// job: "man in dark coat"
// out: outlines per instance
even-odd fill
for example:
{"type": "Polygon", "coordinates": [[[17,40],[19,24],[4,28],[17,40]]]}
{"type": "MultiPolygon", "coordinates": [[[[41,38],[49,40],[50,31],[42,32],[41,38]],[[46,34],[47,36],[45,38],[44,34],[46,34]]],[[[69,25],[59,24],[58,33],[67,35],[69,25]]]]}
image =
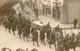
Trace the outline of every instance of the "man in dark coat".
{"type": "Polygon", "coordinates": [[[40,37],[41,43],[45,44],[45,39],[44,41],[45,37],[45,30],[42,28],[40,31],[40,37]]]}
{"type": "Polygon", "coordinates": [[[34,42],[36,42],[38,47],[39,47],[38,42],[38,31],[36,30],[32,33],[33,39],[32,37],[33,44],[34,46],[34,42]]]}
{"type": "Polygon", "coordinates": [[[12,31],[15,36],[16,26],[16,25],[13,21],[12,26],[12,31]]]}
{"type": "Polygon", "coordinates": [[[49,28],[51,28],[50,23],[49,21],[48,24],[46,26],[47,30],[49,28]]]}
{"type": "Polygon", "coordinates": [[[51,29],[48,29],[47,32],[47,41],[49,41],[50,33],[51,33],[51,29]]]}
{"type": "Polygon", "coordinates": [[[78,22],[76,18],[74,20],[74,28],[76,28],[77,22],[78,22]]]}
{"type": "Polygon", "coordinates": [[[63,43],[65,50],[65,51],[69,51],[69,47],[70,49],[69,44],[70,38],[68,33],[65,38],[64,36],[64,45],[63,43]]]}
{"type": "Polygon", "coordinates": [[[60,30],[60,26],[58,24],[55,28],[55,30],[56,32],[60,30]]]}
{"type": "Polygon", "coordinates": [[[11,24],[13,21],[13,16],[11,14],[8,19],[8,20],[11,24]]]}
{"type": "Polygon", "coordinates": [[[80,47],[80,31],[76,36],[76,46],[79,47],[80,47]]]}
{"type": "Polygon", "coordinates": [[[28,43],[29,40],[30,28],[26,26],[26,27],[23,28],[23,37],[25,38],[26,36],[27,40],[28,43]]]}
{"type": "Polygon", "coordinates": [[[51,45],[54,44],[55,44],[55,33],[53,29],[53,33],[52,31],[49,38],[49,46],[51,49],[51,45]]]}
{"type": "Polygon", "coordinates": [[[76,45],[76,37],[74,33],[72,33],[72,36],[70,38],[70,48],[71,48],[75,51],[76,45]]]}
{"type": "Polygon", "coordinates": [[[49,21],[47,25],[46,25],[47,37],[47,42],[49,39],[50,34],[51,32],[51,28],[50,23],[49,21]]]}
{"type": "Polygon", "coordinates": [[[23,39],[25,42],[26,32],[26,27],[24,27],[22,31],[23,32],[22,37],[23,35],[23,39]]]}

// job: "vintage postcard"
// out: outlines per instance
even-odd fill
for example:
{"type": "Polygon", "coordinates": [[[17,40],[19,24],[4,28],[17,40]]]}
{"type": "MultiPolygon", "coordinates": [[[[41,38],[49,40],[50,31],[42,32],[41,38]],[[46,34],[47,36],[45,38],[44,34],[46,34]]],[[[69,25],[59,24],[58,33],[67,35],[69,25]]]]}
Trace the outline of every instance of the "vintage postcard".
{"type": "Polygon", "coordinates": [[[0,51],[80,51],[80,0],[0,0],[0,51]]]}

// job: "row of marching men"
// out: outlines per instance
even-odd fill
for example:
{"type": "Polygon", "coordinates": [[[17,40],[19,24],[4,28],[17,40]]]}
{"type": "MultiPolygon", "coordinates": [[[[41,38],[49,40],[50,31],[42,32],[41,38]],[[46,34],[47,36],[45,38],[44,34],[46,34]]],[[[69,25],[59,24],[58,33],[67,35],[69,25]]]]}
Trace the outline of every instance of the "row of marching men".
{"type": "Polygon", "coordinates": [[[22,15],[19,13],[19,17],[17,19],[16,16],[13,15],[13,14],[5,16],[6,17],[3,17],[2,21],[3,25],[8,32],[9,30],[10,34],[12,30],[14,36],[15,34],[16,36],[15,32],[18,31],[18,34],[19,38],[24,39],[22,40],[26,40],[26,38],[28,42],[30,38],[32,38],[31,41],[32,41],[34,46],[34,42],[36,42],[38,47],[39,47],[39,43],[41,41],[42,44],[46,45],[46,43],[47,41],[48,42],[50,49],[52,44],[53,45],[54,45],[56,49],[56,51],[63,51],[61,50],[65,51],[63,50],[68,51],[70,50],[68,49],[74,49],[74,51],[75,51],[75,48],[78,47],[79,47],[80,43],[79,44],[80,40],[80,37],[79,39],[80,34],[79,32],[76,36],[73,32],[71,36],[70,37],[68,33],[66,36],[63,36],[64,32],[63,34],[62,28],[59,27],[59,25],[54,28],[54,30],[51,29],[50,22],[47,23],[49,24],[41,26],[39,29],[35,27],[36,28],[32,27],[32,23],[31,25],[32,22],[30,20],[20,16],[22,15]],[[40,34],[40,38],[39,37],[38,34],[40,34]],[[39,38],[41,40],[39,42],[39,38]],[[45,42],[45,37],[46,39],[46,40],[45,42]],[[29,36],[32,35],[31,37],[29,36]]]}

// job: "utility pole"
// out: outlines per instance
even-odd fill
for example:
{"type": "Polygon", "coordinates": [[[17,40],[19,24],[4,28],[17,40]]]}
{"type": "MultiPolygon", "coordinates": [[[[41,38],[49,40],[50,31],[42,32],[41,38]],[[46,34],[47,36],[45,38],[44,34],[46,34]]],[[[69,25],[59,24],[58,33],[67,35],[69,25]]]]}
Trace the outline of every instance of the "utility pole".
{"type": "Polygon", "coordinates": [[[67,25],[68,23],[68,7],[67,9],[67,25]]]}
{"type": "Polygon", "coordinates": [[[67,5],[66,4],[67,10],[67,25],[68,23],[68,14],[69,16],[68,11],[68,2],[66,3],[67,5]]]}

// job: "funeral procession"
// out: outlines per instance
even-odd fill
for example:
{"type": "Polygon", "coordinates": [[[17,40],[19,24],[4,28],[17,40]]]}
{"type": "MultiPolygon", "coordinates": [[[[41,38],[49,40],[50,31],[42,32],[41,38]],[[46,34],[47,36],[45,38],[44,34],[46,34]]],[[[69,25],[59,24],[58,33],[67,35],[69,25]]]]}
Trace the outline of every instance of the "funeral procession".
{"type": "Polygon", "coordinates": [[[80,51],[80,0],[0,0],[0,51],[80,51]]]}

